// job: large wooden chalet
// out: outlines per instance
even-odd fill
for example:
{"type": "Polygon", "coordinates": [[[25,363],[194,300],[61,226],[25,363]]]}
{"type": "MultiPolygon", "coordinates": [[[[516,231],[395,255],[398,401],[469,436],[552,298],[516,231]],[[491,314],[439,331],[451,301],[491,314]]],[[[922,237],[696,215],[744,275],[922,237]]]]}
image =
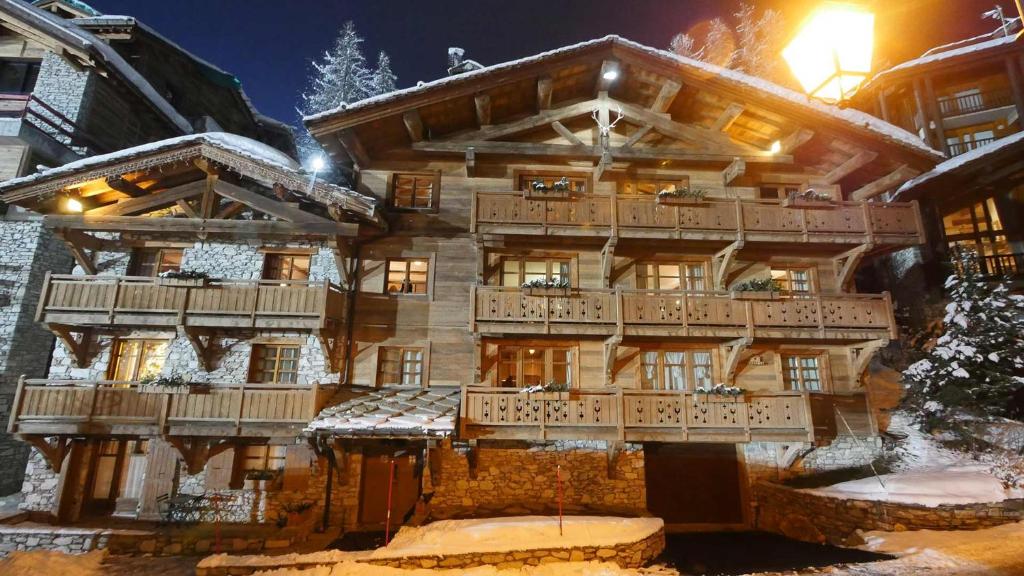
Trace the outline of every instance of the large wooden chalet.
{"type": "MultiPolygon", "coordinates": [[[[417,512],[435,517],[551,510],[560,466],[568,510],[662,515],[671,524],[749,526],[748,484],[758,478],[825,466],[834,444],[876,447],[877,425],[864,378],[872,355],[898,333],[888,295],[858,293],[854,274],[865,259],[921,244],[923,230],[915,203],[880,202],[879,196],[932,167],[942,157],[912,135],[860,112],[829,107],[770,84],[612,36],[416,86],[306,119],[311,133],[358,177],[354,191],[328,186],[207,137],[64,168],[0,185],[4,199],[41,212],[73,249],[83,274],[49,278],[36,316],[61,338],[48,380],[22,383],[10,430],[33,444],[72,489],[91,493],[98,509],[154,514],[158,495],[169,492],[242,494],[247,471],[277,471],[283,483],[270,502],[314,500],[326,521],[369,527],[383,522],[387,473],[396,473],[395,519],[417,512]],[[157,356],[164,377],[183,372],[210,387],[177,394],[139,386],[139,377],[157,356]],[[132,490],[134,457],[164,483],[132,490]],[[155,272],[178,268],[210,273],[202,280],[153,279],[155,272]],[[169,454],[185,460],[183,474],[170,473],[169,454]],[[84,205],[84,214],[67,214],[69,197],[84,205]],[[96,478],[116,480],[97,493],[96,478]],[[124,357],[135,367],[119,372],[124,357]]],[[[66,495],[40,506],[62,513],[66,495]]]]}

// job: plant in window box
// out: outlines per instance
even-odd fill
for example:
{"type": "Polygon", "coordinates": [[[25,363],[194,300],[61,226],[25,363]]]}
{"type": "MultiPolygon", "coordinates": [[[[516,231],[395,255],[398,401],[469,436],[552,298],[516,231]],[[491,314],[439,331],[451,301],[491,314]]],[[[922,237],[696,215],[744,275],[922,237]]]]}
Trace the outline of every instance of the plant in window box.
{"type": "Polygon", "coordinates": [[[286,526],[298,526],[306,523],[311,518],[313,509],[315,504],[311,501],[295,502],[287,503],[283,506],[283,510],[286,514],[286,526]]]}
{"type": "Polygon", "coordinates": [[[522,284],[521,287],[524,293],[529,295],[540,296],[546,295],[551,296],[568,296],[571,288],[569,279],[550,280],[543,278],[539,278],[522,284]]]}
{"type": "Polygon", "coordinates": [[[582,192],[574,188],[568,178],[563,176],[560,180],[555,181],[549,186],[541,179],[533,180],[523,191],[525,199],[532,200],[566,200],[578,198],[582,196],[582,192]]]}
{"type": "Polygon", "coordinates": [[[692,189],[686,186],[672,189],[665,189],[658,192],[656,196],[656,203],[663,205],[697,205],[705,203],[706,193],[703,189],[692,189]]]}
{"type": "Polygon", "coordinates": [[[731,296],[736,299],[746,299],[753,300],[774,299],[781,291],[781,285],[777,280],[770,278],[755,278],[733,286],[731,290],[731,296]]]}
{"type": "Polygon", "coordinates": [[[279,474],[275,471],[271,470],[251,470],[246,473],[243,488],[251,490],[271,491],[276,489],[279,478],[279,474]]]}
{"type": "Polygon", "coordinates": [[[828,209],[837,206],[831,195],[820,193],[811,188],[809,188],[801,192],[791,192],[782,202],[783,207],[791,208],[814,209],[828,209]]]}
{"type": "Polygon", "coordinates": [[[204,272],[192,270],[172,270],[161,273],[158,277],[158,283],[163,285],[178,286],[205,286],[209,280],[209,275],[204,272]]]}
{"type": "Polygon", "coordinates": [[[545,384],[538,384],[520,389],[519,393],[528,395],[531,399],[546,400],[561,400],[568,399],[570,394],[570,387],[568,383],[558,383],[552,380],[545,384]]]}
{"type": "Polygon", "coordinates": [[[140,380],[139,391],[143,393],[197,394],[209,393],[210,388],[209,384],[200,382],[194,382],[179,374],[164,376],[150,376],[140,380]]]}

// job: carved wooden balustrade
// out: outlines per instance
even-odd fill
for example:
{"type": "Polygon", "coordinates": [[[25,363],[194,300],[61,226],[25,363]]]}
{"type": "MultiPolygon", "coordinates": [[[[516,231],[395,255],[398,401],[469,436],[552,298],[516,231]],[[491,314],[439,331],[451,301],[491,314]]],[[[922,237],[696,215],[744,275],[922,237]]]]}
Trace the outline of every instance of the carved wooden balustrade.
{"type": "Polygon", "coordinates": [[[917,203],[896,203],[851,201],[835,202],[825,209],[814,209],[787,207],[779,200],[741,199],[708,199],[692,204],[659,204],[653,197],[592,195],[573,200],[547,201],[526,199],[521,192],[499,193],[476,192],[471,230],[490,233],[548,233],[601,236],[685,238],[699,240],[734,240],[780,242],[914,245],[925,242],[917,203]]]}
{"type": "Polygon", "coordinates": [[[571,289],[564,292],[535,293],[515,287],[474,286],[472,290],[474,305],[473,317],[475,329],[482,332],[593,334],[612,334],[619,330],[624,334],[723,337],[770,337],[851,339],[896,337],[896,327],[888,294],[876,295],[849,294],[794,296],[777,295],[760,297],[731,292],[685,292],[608,289],[571,289]]]}
{"type": "Polygon", "coordinates": [[[220,436],[271,436],[294,433],[306,425],[327,401],[334,389],[317,386],[299,386],[252,384],[211,384],[201,390],[162,391],[141,387],[138,383],[101,380],[31,380],[21,379],[17,387],[8,427],[9,434],[63,435],[220,436]]]}
{"type": "Polygon", "coordinates": [[[590,439],[636,441],[716,441],[789,440],[812,441],[814,437],[808,394],[799,392],[759,392],[733,397],[678,391],[626,390],[614,388],[581,389],[570,392],[542,393],[526,393],[514,388],[464,386],[462,396],[460,434],[467,438],[518,439],[590,439]]]}
{"type": "Polygon", "coordinates": [[[338,286],[325,281],[250,280],[177,280],[144,277],[112,276],[50,275],[45,278],[36,321],[68,325],[111,325],[184,326],[230,328],[320,329],[344,320],[346,295],[338,286]]]}

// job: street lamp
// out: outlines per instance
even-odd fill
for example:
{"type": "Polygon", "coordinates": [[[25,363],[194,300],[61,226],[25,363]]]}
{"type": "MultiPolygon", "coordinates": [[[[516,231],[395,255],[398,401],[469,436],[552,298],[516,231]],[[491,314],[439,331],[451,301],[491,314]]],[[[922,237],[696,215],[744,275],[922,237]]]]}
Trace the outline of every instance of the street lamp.
{"type": "Polygon", "coordinates": [[[839,2],[828,2],[812,13],[802,25],[796,36],[781,53],[804,89],[810,96],[830,102],[837,102],[845,99],[866,79],[871,69],[873,41],[874,14],[858,6],[839,2]]]}

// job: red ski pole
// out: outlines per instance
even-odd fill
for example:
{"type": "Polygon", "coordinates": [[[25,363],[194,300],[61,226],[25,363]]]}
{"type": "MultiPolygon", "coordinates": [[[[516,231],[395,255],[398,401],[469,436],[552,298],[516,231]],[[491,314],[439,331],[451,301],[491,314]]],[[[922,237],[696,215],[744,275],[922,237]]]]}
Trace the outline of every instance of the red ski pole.
{"type": "Polygon", "coordinates": [[[389,544],[390,536],[390,524],[392,508],[392,495],[395,472],[395,461],[392,457],[390,461],[387,500],[386,520],[385,529],[385,545],[389,544]]]}
{"type": "Polygon", "coordinates": [[[556,468],[556,473],[558,489],[558,500],[559,522],[559,532],[560,536],[563,535],[563,494],[561,474],[561,467],[559,463],[556,468]]]}

